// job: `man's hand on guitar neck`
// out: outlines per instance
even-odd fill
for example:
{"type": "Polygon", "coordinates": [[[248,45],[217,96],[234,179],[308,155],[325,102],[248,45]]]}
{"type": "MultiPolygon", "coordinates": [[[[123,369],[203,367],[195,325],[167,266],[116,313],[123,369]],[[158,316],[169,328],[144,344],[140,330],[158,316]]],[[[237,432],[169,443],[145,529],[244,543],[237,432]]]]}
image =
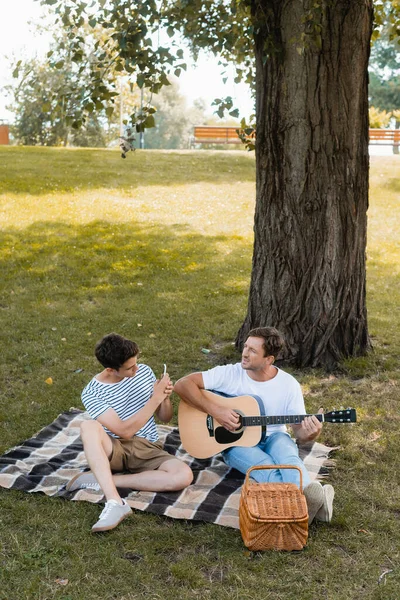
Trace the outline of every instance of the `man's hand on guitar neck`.
{"type": "MultiPolygon", "coordinates": [[[[299,443],[303,443],[308,442],[314,440],[320,436],[322,429],[322,423],[314,416],[305,417],[301,424],[296,425],[292,425],[293,432],[296,439],[299,443]]],[[[324,412],[323,408],[319,408],[318,413],[321,414],[324,412]]]]}

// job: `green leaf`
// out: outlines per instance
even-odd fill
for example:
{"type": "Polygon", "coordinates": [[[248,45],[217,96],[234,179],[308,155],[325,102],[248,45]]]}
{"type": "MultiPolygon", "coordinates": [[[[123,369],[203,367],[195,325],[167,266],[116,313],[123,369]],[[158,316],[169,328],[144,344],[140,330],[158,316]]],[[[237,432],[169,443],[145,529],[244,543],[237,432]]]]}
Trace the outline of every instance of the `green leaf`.
{"type": "Polygon", "coordinates": [[[80,51],[74,54],[71,59],[73,62],[77,62],[77,63],[82,61],[83,57],[83,53],[84,52],[80,51]]]}
{"type": "Polygon", "coordinates": [[[59,60],[55,65],[54,64],[55,68],[59,69],[63,68],[65,63],[64,64],[64,60],[59,60]]]}
{"type": "Polygon", "coordinates": [[[50,112],[51,108],[51,103],[49,102],[45,102],[42,106],[41,108],[43,113],[47,113],[50,112]]]}
{"type": "Polygon", "coordinates": [[[145,128],[150,128],[155,127],[155,120],[153,115],[149,115],[145,120],[143,124],[145,128]]]}
{"type": "Polygon", "coordinates": [[[235,109],[231,111],[230,110],[229,115],[235,118],[238,118],[239,116],[239,110],[237,109],[235,109]]]}
{"type": "Polygon", "coordinates": [[[105,113],[106,111],[106,114],[110,119],[114,111],[114,108],[112,107],[107,107],[105,113]]]}
{"type": "Polygon", "coordinates": [[[165,72],[161,73],[160,80],[161,85],[166,86],[170,86],[171,84],[167,77],[165,73],[163,73],[165,72]]]}

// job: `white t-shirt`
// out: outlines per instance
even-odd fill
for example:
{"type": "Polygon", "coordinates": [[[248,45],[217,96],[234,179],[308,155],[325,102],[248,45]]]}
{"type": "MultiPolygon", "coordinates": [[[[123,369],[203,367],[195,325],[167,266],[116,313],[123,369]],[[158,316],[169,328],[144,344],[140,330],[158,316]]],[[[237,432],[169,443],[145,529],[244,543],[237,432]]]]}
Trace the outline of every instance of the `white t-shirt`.
{"type": "MultiPolygon", "coordinates": [[[[138,412],[145,405],[152,395],[156,378],[152,370],[149,366],[142,364],[138,364],[138,370],[133,377],[126,377],[119,382],[115,383],[105,383],[98,381],[95,376],[87,385],[82,392],[82,402],[90,416],[95,420],[102,414],[110,408],[114,409],[122,420],[125,420],[138,412]]],[[[158,441],[158,435],[153,415],[135,435],[145,438],[152,442],[158,441]]],[[[118,438],[119,437],[103,426],[105,430],[110,436],[118,438]]]]}
{"type": "MultiPolygon", "coordinates": [[[[202,373],[205,389],[219,391],[231,396],[250,395],[256,395],[262,400],[266,416],[299,415],[306,414],[303,396],[300,385],[295,378],[277,367],[277,374],[273,379],[263,382],[254,381],[249,376],[246,370],[242,368],[241,363],[218,366],[202,373]]],[[[287,432],[286,425],[268,425],[267,430],[267,435],[277,431],[287,432]]]]}

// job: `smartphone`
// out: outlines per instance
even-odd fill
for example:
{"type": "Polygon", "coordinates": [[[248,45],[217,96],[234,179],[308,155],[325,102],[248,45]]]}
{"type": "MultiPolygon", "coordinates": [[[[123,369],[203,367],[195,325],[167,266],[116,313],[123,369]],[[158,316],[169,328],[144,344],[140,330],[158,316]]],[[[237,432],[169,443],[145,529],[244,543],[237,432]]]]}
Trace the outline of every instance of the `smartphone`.
{"type": "Polygon", "coordinates": [[[167,368],[166,364],[164,364],[164,367],[163,376],[165,376],[167,368]]]}

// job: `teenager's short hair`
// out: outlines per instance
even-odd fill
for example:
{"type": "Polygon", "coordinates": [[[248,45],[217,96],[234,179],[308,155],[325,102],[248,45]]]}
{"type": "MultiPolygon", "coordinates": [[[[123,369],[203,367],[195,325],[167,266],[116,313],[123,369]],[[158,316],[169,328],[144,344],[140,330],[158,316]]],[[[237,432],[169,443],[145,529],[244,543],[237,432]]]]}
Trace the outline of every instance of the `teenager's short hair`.
{"type": "Polygon", "coordinates": [[[121,336],[115,333],[110,333],[104,337],[96,344],[95,351],[95,356],[102,366],[106,368],[112,368],[117,370],[129,359],[138,355],[139,353],[139,348],[136,343],[121,336]]]}
{"type": "Polygon", "coordinates": [[[247,337],[258,337],[263,339],[264,356],[273,356],[277,358],[284,348],[285,346],[285,341],[283,336],[276,328],[270,327],[258,327],[249,331],[247,337]]]}

